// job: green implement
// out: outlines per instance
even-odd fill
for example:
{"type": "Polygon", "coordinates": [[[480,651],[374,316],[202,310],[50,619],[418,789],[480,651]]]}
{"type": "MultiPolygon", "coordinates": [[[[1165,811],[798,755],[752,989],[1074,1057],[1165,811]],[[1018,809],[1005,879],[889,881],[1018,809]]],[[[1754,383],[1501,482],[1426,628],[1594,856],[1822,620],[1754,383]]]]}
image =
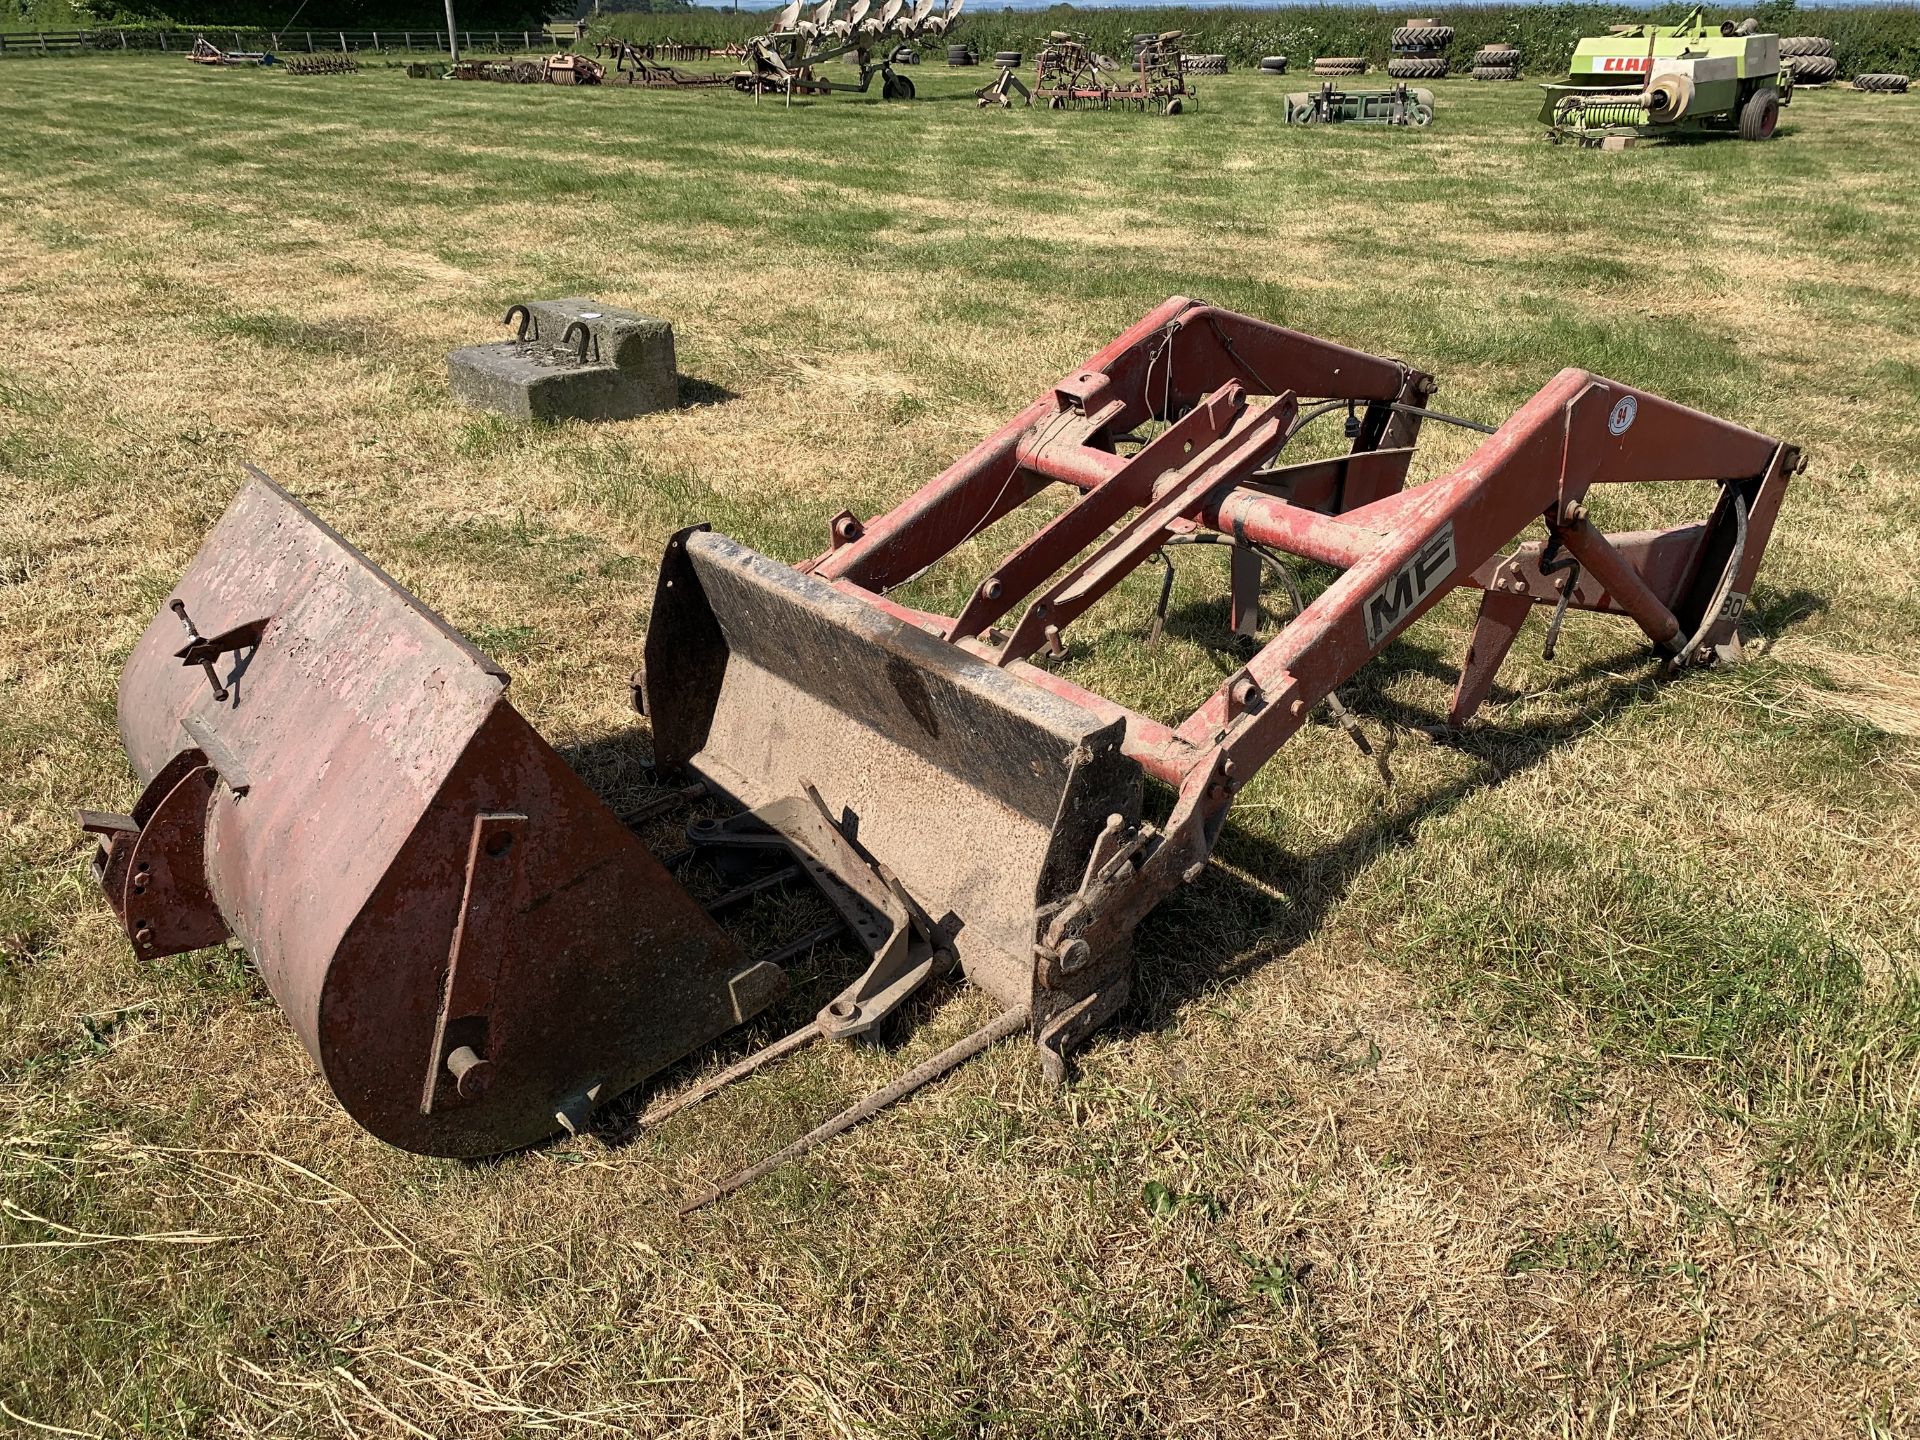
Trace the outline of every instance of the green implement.
{"type": "Polygon", "coordinates": [[[1791,72],[1781,69],[1779,36],[1761,33],[1739,34],[1731,24],[1709,25],[1698,8],[1677,25],[1640,24],[1617,26],[1606,36],[1582,39],[1574,50],[1568,81],[1546,85],[1540,116],[1554,142],[1623,146],[1643,137],[1663,137],[1685,133],[1737,132],[1742,139],[1763,140],[1774,135],[1781,108],[1791,101],[1791,72]]]}
{"type": "Polygon", "coordinates": [[[1341,91],[1328,81],[1316,91],[1296,93],[1287,97],[1286,122],[1290,125],[1311,125],[1349,122],[1424,127],[1431,124],[1434,116],[1434,98],[1431,90],[1398,84],[1389,89],[1341,91]]]}

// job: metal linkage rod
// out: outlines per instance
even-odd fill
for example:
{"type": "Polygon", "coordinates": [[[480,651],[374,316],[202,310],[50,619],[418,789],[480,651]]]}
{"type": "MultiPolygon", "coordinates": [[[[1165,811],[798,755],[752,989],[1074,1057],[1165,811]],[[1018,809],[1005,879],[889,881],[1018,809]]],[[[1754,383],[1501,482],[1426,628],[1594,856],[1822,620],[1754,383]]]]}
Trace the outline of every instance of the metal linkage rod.
{"type": "Polygon", "coordinates": [[[1027,1028],[1030,1013],[1024,1006],[1001,1013],[997,1018],[773,1154],[722,1181],[684,1204],[678,1213],[685,1215],[749,1184],[892,1105],[1005,1038],[1027,1028]]]}

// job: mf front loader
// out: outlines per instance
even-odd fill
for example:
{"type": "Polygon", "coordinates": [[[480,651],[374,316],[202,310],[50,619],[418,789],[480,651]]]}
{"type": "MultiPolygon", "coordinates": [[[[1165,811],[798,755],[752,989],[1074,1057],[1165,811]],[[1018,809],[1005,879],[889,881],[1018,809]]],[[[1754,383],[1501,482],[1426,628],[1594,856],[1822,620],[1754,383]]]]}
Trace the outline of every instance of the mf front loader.
{"type": "Polygon", "coordinates": [[[1193,301],[1174,297],[1059,379],[998,430],[887,514],[832,518],[829,549],[791,565],[698,525],[671,537],[635,660],[665,805],[704,802],[671,853],[654,855],[512,707],[504,673],[286,492],[258,474],[246,483],[133,651],[119,693],[122,738],[143,791],[130,814],[88,813],[101,884],[139,954],[158,957],[234,938],[246,948],[343,1106],[384,1140],[433,1155],[488,1155],[586,1124],[595,1105],[646,1080],[781,998],[794,948],[749,956],[714,917],[738,894],[785,881],[815,886],[868,960],[832,1002],[782,1042],[656,1105],[655,1119],[804,1044],[866,1033],[925,984],[956,969],[995,1001],[998,1020],[799,1142],[813,1144],[1005,1034],[1024,1033],[1051,1075],[1127,1000],[1141,918],[1204,869],[1241,790],[1341,687],[1454,590],[1479,591],[1479,613],[1446,721],[1465,725],[1534,608],[1602,614],[1638,628],[1674,673],[1739,657],[1739,622],[1799,455],[1794,445],[1577,369],[1561,371],[1447,474],[1407,483],[1423,424],[1464,422],[1429,407],[1434,381],[1414,367],[1193,301]],[[1292,556],[1340,572],[1187,717],[1165,724],[1074,683],[1054,663],[1102,600],[1171,545],[1206,539],[1231,547],[1232,625],[1253,635],[1262,573],[1292,556]],[[906,604],[901,589],[1025,506],[1039,523],[969,583],[953,615],[906,604]],[[1666,530],[1605,534],[1588,516],[1597,487],[1674,484],[1705,490],[1702,519],[1666,530]],[[703,908],[675,876],[698,855],[735,857],[738,888],[703,908]],[[1350,441],[1335,455],[1295,459],[1302,430],[1343,416],[1350,441]]]}

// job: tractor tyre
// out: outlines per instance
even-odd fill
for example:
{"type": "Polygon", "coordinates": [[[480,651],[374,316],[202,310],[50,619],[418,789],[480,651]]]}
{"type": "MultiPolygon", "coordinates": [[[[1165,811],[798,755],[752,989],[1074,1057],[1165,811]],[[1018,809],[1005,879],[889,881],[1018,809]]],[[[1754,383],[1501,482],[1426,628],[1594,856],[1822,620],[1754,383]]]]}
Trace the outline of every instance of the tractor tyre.
{"type": "Polygon", "coordinates": [[[1505,65],[1476,65],[1471,72],[1471,77],[1478,81],[1514,81],[1519,79],[1519,72],[1517,66],[1505,65]]]}
{"type": "Polygon", "coordinates": [[[1183,69],[1190,73],[1209,75],[1225,75],[1228,70],[1228,57],[1223,54],[1196,54],[1182,56],[1183,69]]]}
{"type": "Polygon", "coordinates": [[[1810,56],[1832,56],[1834,48],[1833,40],[1823,37],[1785,37],[1779,41],[1779,53],[1782,58],[1790,58],[1810,56]]]}
{"type": "Polygon", "coordinates": [[[1521,61],[1521,51],[1514,47],[1494,45],[1482,46],[1474,57],[1474,66],[1517,67],[1521,61]]]}
{"type": "Polygon", "coordinates": [[[1778,90],[1768,86],[1755,91],[1742,106],[1739,116],[1739,133],[1742,140],[1758,141],[1772,138],[1776,130],[1780,109],[1778,90]]]}
{"type": "Polygon", "coordinates": [[[1343,76],[1365,74],[1368,64],[1364,57],[1324,57],[1315,59],[1313,63],[1313,73],[1322,76],[1343,76]]]}
{"type": "Polygon", "coordinates": [[[1782,68],[1790,72],[1796,85],[1816,85],[1830,83],[1837,78],[1837,62],[1831,56],[1801,56],[1782,61],[1782,68]]]}
{"type": "Polygon", "coordinates": [[[949,46],[947,52],[947,65],[955,67],[971,66],[977,62],[973,51],[968,46],[949,46]]]}
{"type": "Polygon", "coordinates": [[[1288,58],[1283,55],[1272,55],[1261,58],[1258,69],[1265,73],[1283,75],[1287,72],[1288,58]]]}
{"type": "Polygon", "coordinates": [[[1022,65],[1024,57],[1021,51],[1001,51],[994,54],[994,62],[997,67],[1017,69],[1022,65]]]}
{"type": "Polygon", "coordinates": [[[1390,45],[1396,50],[1429,49],[1444,49],[1451,45],[1455,33],[1453,27],[1441,25],[1407,25],[1393,29],[1390,45]]]}
{"type": "Polygon", "coordinates": [[[1449,63],[1444,59],[1417,59],[1395,58],[1388,61],[1387,72],[1389,76],[1398,79],[1444,79],[1449,73],[1449,63]]]}
{"type": "Polygon", "coordinates": [[[1855,76],[1853,83],[1855,89],[1880,93],[1899,94],[1906,93],[1910,85],[1910,76],[1886,73],[1864,73],[1855,76]]]}

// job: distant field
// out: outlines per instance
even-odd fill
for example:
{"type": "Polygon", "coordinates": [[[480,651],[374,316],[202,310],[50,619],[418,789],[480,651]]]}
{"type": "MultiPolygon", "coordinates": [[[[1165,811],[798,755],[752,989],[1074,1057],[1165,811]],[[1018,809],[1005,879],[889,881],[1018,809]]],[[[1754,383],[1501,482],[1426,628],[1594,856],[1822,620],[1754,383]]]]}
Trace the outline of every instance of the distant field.
{"type": "MultiPolygon", "coordinates": [[[[116,56],[0,65],[0,1310],[0,1403],[40,1427],[91,1435],[1496,1436],[1896,1436],[1920,1422],[1920,265],[1920,99],[1803,92],[1776,139],[1582,154],[1543,143],[1531,87],[1445,83],[1431,132],[1288,131],[1278,81],[1236,73],[1184,118],[975,110],[982,72],[920,66],[914,104],[408,82],[397,69],[315,79],[116,56]],[[821,549],[833,512],[883,510],[1168,294],[1193,294],[1434,370],[1442,409],[1497,421],[1567,364],[1586,367],[1805,444],[1809,458],[1753,597],[1748,666],[1666,683],[1623,624],[1572,621],[1553,662],[1528,631],[1481,722],[1439,745],[1411,728],[1441,715],[1473,609],[1457,596],[1364,675],[1349,699],[1397,773],[1390,791],[1336,728],[1311,727],[1247,788],[1212,869],[1143,927],[1136,1001],[1062,1094],[1011,1044],[807,1160],[684,1222],[676,1201],[980,1024],[989,1006],[962,988],[925,999],[890,1048],[820,1049],[627,1143],[614,1132],[470,1167],[391,1152],[343,1117],[268,996],[231,951],[137,965],[92,886],[71,809],[132,802],[114,723],[118,667],[252,460],[274,475],[507,666],[519,705],[558,745],[615,754],[663,537],[702,519],[788,561],[821,549]],[[515,428],[454,406],[442,362],[522,298],[583,294],[672,318],[695,404],[607,427],[515,428]]],[[[1163,715],[1218,683],[1218,577],[1199,555],[1182,562],[1169,642],[1140,647],[1155,582],[1143,575],[1089,626],[1074,674],[1163,715]]],[[[851,954],[820,950],[785,1006],[706,1065],[789,1028],[855,970],[851,954]]],[[[1607,498],[1603,524],[1700,513],[1702,501],[1607,498]]],[[[1433,432],[1422,478],[1465,456],[1465,439],[1433,432]]]]}

